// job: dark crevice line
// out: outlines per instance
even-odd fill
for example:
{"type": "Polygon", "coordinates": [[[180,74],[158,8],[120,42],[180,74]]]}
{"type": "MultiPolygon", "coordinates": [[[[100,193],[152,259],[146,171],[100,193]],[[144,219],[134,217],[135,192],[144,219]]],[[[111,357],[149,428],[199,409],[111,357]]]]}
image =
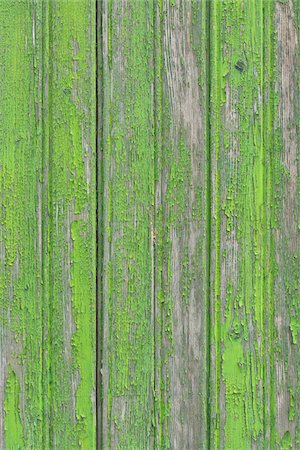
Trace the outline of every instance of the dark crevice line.
{"type": "MultiPolygon", "coordinates": [[[[162,1],[153,0],[154,30],[154,43],[153,47],[154,59],[154,100],[153,105],[154,127],[154,195],[153,220],[152,227],[156,235],[158,225],[157,216],[159,209],[162,205],[163,194],[162,189],[162,180],[163,172],[159,161],[162,157],[163,148],[162,143],[162,90],[162,48],[163,24],[161,17],[163,5],[162,1]],[[159,193],[159,199],[156,198],[159,193]]],[[[164,240],[163,236],[159,235],[159,240],[157,243],[153,239],[154,270],[154,278],[153,282],[154,286],[154,302],[153,307],[154,329],[154,394],[159,398],[154,398],[154,406],[155,432],[153,448],[160,447],[163,441],[162,430],[162,421],[161,406],[163,393],[161,388],[163,375],[162,370],[162,363],[161,359],[158,355],[157,349],[162,347],[162,339],[163,335],[162,326],[163,306],[159,304],[158,297],[158,291],[162,286],[162,271],[159,280],[157,270],[161,262],[161,246],[164,240]]]]}
{"type": "MultiPolygon", "coordinates": [[[[153,216],[153,225],[154,231],[156,226],[156,188],[157,166],[157,143],[156,108],[156,104],[157,100],[156,97],[157,93],[156,90],[157,86],[156,77],[156,44],[157,38],[156,23],[157,19],[156,10],[156,2],[157,1],[153,0],[152,7],[153,5],[153,60],[154,82],[153,114],[154,140],[154,164],[153,197],[154,195],[153,204],[154,204],[152,218],[153,216]]],[[[157,265],[156,256],[156,251],[155,246],[153,241],[151,244],[153,247],[153,271],[152,290],[153,300],[152,298],[153,306],[153,390],[154,394],[153,403],[153,411],[154,433],[155,435],[156,425],[156,388],[157,390],[156,381],[156,364],[157,360],[156,355],[156,300],[157,296],[156,289],[156,269],[157,265]]],[[[153,446],[155,449],[155,436],[154,434],[153,442],[153,446]]],[[[152,235],[151,238],[152,241],[152,235]]]]}
{"type": "Polygon", "coordinates": [[[211,378],[211,360],[210,356],[211,344],[211,282],[211,254],[212,248],[211,244],[212,238],[211,216],[212,200],[212,163],[211,159],[212,155],[211,148],[211,128],[210,124],[211,116],[211,83],[210,79],[211,73],[211,33],[210,29],[211,23],[211,2],[206,0],[206,6],[205,10],[206,14],[206,28],[205,32],[206,38],[206,78],[205,107],[206,111],[205,118],[205,132],[207,141],[206,146],[206,202],[206,259],[207,263],[206,280],[206,314],[207,318],[206,323],[207,336],[206,363],[207,367],[206,384],[206,388],[207,410],[206,414],[207,428],[207,446],[208,450],[211,450],[211,429],[210,425],[211,415],[211,398],[210,394],[211,378]]]}
{"type": "MultiPolygon", "coordinates": [[[[164,196],[163,186],[165,170],[165,153],[164,142],[165,120],[163,115],[164,101],[163,95],[164,89],[163,81],[164,73],[164,34],[165,32],[163,14],[164,16],[164,5],[163,0],[161,0],[160,13],[160,42],[159,51],[160,73],[159,83],[160,89],[160,109],[159,107],[160,115],[160,158],[161,162],[160,165],[161,169],[160,178],[160,205],[162,210],[161,214],[162,234],[162,242],[165,243],[166,217],[166,212],[164,206],[165,194],[164,196]]],[[[164,373],[163,360],[165,357],[165,347],[163,350],[162,357],[159,362],[160,368],[160,387],[159,385],[160,392],[160,396],[162,396],[162,389],[163,391],[163,401],[160,401],[161,406],[163,402],[163,410],[166,408],[166,393],[165,389],[163,390],[164,382],[164,373]]],[[[166,249],[164,245],[162,245],[162,249],[160,253],[161,271],[160,282],[163,295],[165,295],[165,266],[164,262],[166,257],[166,249]]],[[[163,341],[164,331],[164,304],[161,302],[160,309],[160,319],[161,323],[160,328],[160,345],[162,348],[165,341],[163,341]]],[[[166,423],[165,417],[162,410],[160,410],[161,423],[160,426],[160,432],[161,438],[160,443],[162,447],[165,445],[165,441],[168,437],[164,438],[163,433],[166,428],[165,421],[166,423]]]]}
{"type": "Polygon", "coordinates": [[[96,239],[96,449],[99,450],[102,448],[102,440],[103,432],[102,427],[103,403],[101,398],[102,392],[102,378],[101,374],[103,347],[103,300],[102,296],[103,256],[103,235],[102,231],[103,215],[103,174],[103,160],[101,140],[103,135],[102,104],[100,98],[103,76],[101,53],[102,19],[101,9],[102,1],[96,0],[95,26],[96,28],[96,47],[95,51],[96,69],[95,73],[96,103],[96,160],[95,165],[96,175],[96,227],[95,231],[96,239]]]}
{"type": "MultiPolygon", "coordinates": [[[[262,67],[261,68],[261,77],[260,81],[261,87],[261,97],[262,99],[260,124],[261,128],[260,132],[261,136],[260,149],[263,167],[262,172],[262,195],[264,204],[262,208],[261,219],[262,235],[263,237],[266,230],[265,226],[266,222],[265,199],[266,192],[264,187],[265,179],[265,164],[264,141],[264,133],[265,113],[264,109],[265,105],[265,54],[264,47],[266,35],[265,34],[264,11],[263,0],[261,0],[260,7],[261,22],[262,28],[260,37],[261,41],[260,55],[262,67]]],[[[262,409],[263,409],[262,425],[263,433],[263,439],[266,439],[266,433],[268,418],[268,414],[267,412],[269,408],[268,401],[269,394],[267,389],[263,389],[262,395],[263,403],[262,409]]],[[[261,320],[263,320],[265,309],[265,291],[266,287],[265,282],[265,277],[264,264],[266,249],[264,239],[261,248],[261,258],[263,267],[262,295],[260,309],[261,307],[261,320]]],[[[265,334],[262,334],[262,364],[263,372],[262,370],[263,385],[265,388],[267,377],[266,350],[265,334]]]]}
{"type": "Polygon", "coordinates": [[[220,304],[221,300],[219,291],[221,278],[220,267],[220,261],[221,257],[220,250],[221,237],[220,206],[219,163],[220,139],[220,103],[221,83],[220,76],[222,68],[222,49],[221,45],[222,15],[222,3],[208,0],[208,40],[209,60],[208,77],[209,107],[208,111],[209,119],[209,142],[208,146],[209,150],[209,167],[208,172],[209,176],[208,185],[209,192],[208,199],[208,215],[209,219],[208,226],[208,238],[209,250],[207,254],[209,258],[208,264],[209,266],[208,284],[209,292],[207,293],[208,299],[209,366],[208,383],[209,394],[210,400],[209,404],[210,444],[211,448],[219,448],[221,444],[220,415],[219,405],[220,399],[221,375],[221,346],[220,336],[221,332],[220,309],[220,304]],[[212,210],[214,206],[215,212],[214,223],[212,210]],[[212,358],[212,350],[214,349],[214,361],[212,358]]]}
{"type": "Polygon", "coordinates": [[[53,0],[49,0],[47,9],[48,17],[48,46],[48,69],[49,73],[48,78],[48,157],[48,194],[47,201],[48,223],[48,228],[47,232],[48,236],[48,244],[49,248],[48,253],[48,285],[49,289],[48,298],[48,332],[47,336],[48,350],[48,380],[49,384],[48,391],[49,395],[48,399],[49,407],[48,415],[49,427],[48,435],[49,441],[49,446],[52,447],[54,439],[53,419],[53,410],[52,406],[53,394],[52,371],[52,344],[54,335],[53,324],[55,322],[53,319],[53,310],[52,306],[53,302],[53,284],[52,280],[53,276],[53,272],[51,256],[51,246],[53,235],[53,201],[52,197],[53,187],[53,173],[52,169],[53,153],[53,148],[51,134],[53,125],[52,118],[53,107],[52,102],[53,67],[53,30],[51,22],[52,16],[53,0]]]}
{"type": "MultiPolygon", "coordinates": [[[[154,94],[153,103],[154,137],[154,173],[153,188],[154,202],[152,218],[153,233],[156,233],[157,221],[157,192],[160,176],[158,169],[158,161],[160,150],[159,128],[158,124],[159,118],[157,112],[161,110],[158,106],[160,101],[161,93],[158,84],[158,73],[161,69],[159,44],[160,34],[158,28],[160,25],[160,17],[159,6],[156,0],[153,0],[153,33],[154,39],[153,46],[154,68],[154,94]]],[[[153,400],[154,413],[155,433],[153,447],[155,448],[156,441],[158,440],[157,433],[157,426],[159,426],[158,418],[161,414],[157,410],[156,405],[160,406],[160,402],[156,402],[156,396],[161,394],[159,390],[159,382],[157,386],[157,369],[159,362],[157,355],[157,346],[159,345],[157,333],[158,333],[158,327],[156,326],[157,314],[161,314],[157,306],[158,299],[157,288],[157,269],[159,265],[159,258],[158,249],[151,235],[153,250],[153,256],[154,260],[153,265],[153,317],[154,349],[153,348],[154,356],[153,378],[154,382],[154,402],[153,400]]]]}
{"type": "MultiPolygon", "coordinates": [[[[274,193],[274,179],[273,174],[276,172],[272,170],[273,166],[273,162],[271,150],[275,144],[273,123],[272,119],[276,115],[274,99],[274,80],[273,63],[275,58],[274,21],[275,7],[273,2],[271,2],[267,5],[268,9],[265,14],[268,19],[268,39],[267,43],[269,47],[268,71],[270,79],[269,80],[269,97],[268,120],[266,130],[272,128],[271,141],[269,142],[268,151],[269,160],[271,163],[268,169],[268,181],[267,183],[269,215],[268,221],[269,233],[269,260],[271,261],[268,290],[268,295],[270,296],[271,310],[271,316],[270,321],[271,325],[269,350],[270,354],[270,385],[271,389],[270,396],[270,443],[271,447],[275,447],[275,437],[276,433],[275,426],[275,413],[276,409],[275,390],[274,354],[275,312],[275,303],[273,287],[274,285],[275,262],[272,234],[272,200],[274,193]]],[[[267,137],[265,134],[265,138],[267,142],[267,137]]]]}
{"type": "Polygon", "coordinates": [[[46,356],[50,356],[48,351],[49,343],[48,337],[49,317],[49,286],[48,282],[49,274],[49,267],[47,263],[47,258],[48,252],[46,248],[48,241],[48,181],[46,171],[49,167],[49,132],[48,109],[46,95],[46,78],[48,71],[49,45],[49,9],[48,2],[44,0],[42,4],[42,88],[41,92],[42,112],[42,134],[41,138],[42,152],[42,245],[42,264],[41,268],[43,285],[42,288],[42,381],[42,442],[43,448],[47,448],[49,437],[48,421],[49,419],[48,415],[49,389],[49,377],[47,360],[45,360],[46,356]]]}
{"type": "Polygon", "coordinates": [[[273,371],[274,363],[273,347],[274,323],[274,297],[272,289],[274,269],[273,260],[273,251],[271,231],[272,230],[271,221],[272,189],[273,185],[271,148],[274,146],[274,137],[272,132],[267,138],[266,132],[272,128],[272,118],[275,115],[272,91],[273,79],[272,61],[273,61],[274,44],[272,36],[274,7],[273,3],[262,4],[263,36],[262,37],[262,53],[263,57],[262,70],[263,81],[266,85],[262,84],[263,113],[262,128],[263,126],[262,135],[263,139],[262,143],[263,155],[263,179],[264,218],[263,228],[266,235],[267,246],[264,250],[264,255],[263,264],[267,258],[270,262],[270,268],[269,273],[264,273],[264,282],[263,291],[265,298],[263,298],[264,310],[264,318],[270,316],[268,331],[268,337],[264,345],[264,362],[265,366],[264,373],[264,386],[270,386],[268,394],[269,410],[266,410],[267,403],[264,397],[264,437],[267,441],[269,435],[271,448],[275,447],[274,429],[273,424],[275,403],[274,398],[275,394],[274,389],[275,383],[273,371]]]}

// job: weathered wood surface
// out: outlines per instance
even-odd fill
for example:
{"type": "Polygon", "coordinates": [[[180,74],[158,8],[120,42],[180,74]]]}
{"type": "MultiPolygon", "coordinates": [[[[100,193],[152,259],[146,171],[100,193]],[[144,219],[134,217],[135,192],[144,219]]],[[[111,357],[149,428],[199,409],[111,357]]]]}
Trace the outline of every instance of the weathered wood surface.
{"type": "Polygon", "coordinates": [[[207,58],[208,38],[206,2],[187,2],[183,0],[172,4],[163,0],[156,10],[155,33],[156,48],[155,87],[156,144],[155,151],[155,214],[154,222],[155,274],[154,282],[155,304],[155,419],[155,448],[208,448],[208,363],[208,319],[209,233],[209,181],[208,98],[208,71],[207,58]]]}
{"type": "Polygon", "coordinates": [[[299,346],[297,342],[297,330],[300,322],[299,307],[299,140],[296,134],[296,118],[299,111],[299,97],[296,84],[296,74],[299,69],[298,27],[294,2],[236,1],[212,2],[211,13],[211,163],[212,197],[211,260],[211,420],[211,448],[299,448],[299,346]]]}
{"type": "Polygon", "coordinates": [[[87,1],[0,1],[1,32],[1,123],[0,127],[1,151],[0,159],[1,181],[1,282],[1,324],[0,447],[10,449],[41,448],[95,448],[95,380],[96,340],[95,331],[96,265],[95,261],[96,197],[95,171],[96,151],[96,102],[95,3],[87,1]]]}
{"type": "Polygon", "coordinates": [[[0,449],[188,449],[300,449],[300,355],[299,128],[299,5],[293,0],[0,0],[0,449]]]}
{"type": "Polygon", "coordinates": [[[102,310],[100,343],[102,359],[102,393],[101,442],[102,448],[150,448],[152,420],[154,360],[153,303],[153,218],[154,188],[154,143],[153,124],[154,120],[153,85],[154,78],[153,59],[153,1],[103,1],[101,11],[102,39],[99,50],[102,54],[102,75],[98,85],[98,93],[102,107],[102,132],[100,136],[100,179],[103,186],[103,195],[100,201],[102,216],[103,247],[99,254],[102,276],[100,305],[102,310]]]}
{"type": "Polygon", "coordinates": [[[48,165],[45,169],[48,189],[49,227],[48,235],[49,291],[49,307],[47,349],[49,356],[49,390],[47,395],[49,406],[49,447],[58,449],[79,448],[94,449],[96,437],[96,417],[95,413],[96,399],[95,371],[96,353],[96,159],[96,10],[94,1],[52,0],[49,4],[49,80],[44,92],[48,99],[49,153],[48,165]]]}
{"type": "Polygon", "coordinates": [[[300,98],[299,91],[300,49],[299,43],[300,11],[298,3],[290,0],[286,2],[277,2],[272,11],[274,29],[276,37],[273,50],[274,65],[269,67],[274,73],[274,100],[268,118],[273,130],[273,140],[270,146],[270,173],[273,190],[271,199],[272,259],[274,315],[270,318],[274,332],[274,356],[270,361],[271,381],[270,379],[271,395],[270,411],[272,415],[270,438],[277,448],[299,448],[300,444],[300,349],[299,345],[300,335],[300,181],[300,141],[299,128],[300,98]]]}
{"type": "Polygon", "coordinates": [[[211,170],[212,190],[211,279],[212,342],[211,365],[212,392],[211,415],[212,419],[211,436],[213,448],[261,448],[266,439],[265,428],[268,413],[265,387],[270,386],[266,364],[272,341],[268,337],[272,301],[268,292],[269,256],[268,192],[267,171],[267,145],[264,141],[265,111],[265,89],[266,79],[264,54],[265,44],[263,2],[233,1],[213,3],[211,14],[211,170]]]}
{"type": "Polygon", "coordinates": [[[0,222],[0,295],[1,300],[0,339],[0,447],[13,449],[33,446],[37,448],[42,448],[43,430],[43,360],[42,355],[43,331],[42,324],[43,310],[42,295],[43,289],[42,206],[43,189],[42,180],[43,175],[42,158],[43,153],[42,140],[42,71],[43,67],[42,50],[42,5],[29,4],[25,1],[13,2],[3,0],[0,4],[1,25],[0,30],[1,51],[0,64],[1,69],[0,140],[1,144],[0,163],[0,189],[1,195],[0,222]]]}

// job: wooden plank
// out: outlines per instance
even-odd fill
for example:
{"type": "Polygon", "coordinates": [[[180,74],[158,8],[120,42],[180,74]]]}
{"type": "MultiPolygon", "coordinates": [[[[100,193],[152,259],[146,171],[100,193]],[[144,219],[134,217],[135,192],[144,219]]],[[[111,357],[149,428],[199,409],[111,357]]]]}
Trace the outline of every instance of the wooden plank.
{"type": "Polygon", "coordinates": [[[49,84],[48,88],[49,116],[49,164],[47,177],[49,186],[49,272],[49,319],[48,350],[50,361],[49,389],[50,405],[50,447],[59,449],[78,448],[96,448],[95,384],[96,336],[95,300],[96,296],[96,153],[96,85],[96,55],[95,46],[96,24],[96,5],[94,0],[52,0],[49,6],[49,27],[50,31],[49,44],[49,84]]]}
{"type": "Polygon", "coordinates": [[[212,441],[217,448],[297,448],[299,444],[299,347],[297,343],[299,320],[299,234],[298,226],[299,206],[299,140],[296,130],[299,107],[299,92],[296,79],[299,68],[298,30],[296,5],[292,2],[226,1],[212,5],[211,12],[212,33],[211,37],[212,53],[211,75],[212,145],[213,224],[212,285],[214,339],[211,366],[215,388],[212,393],[212,441]]]}
{"type": "Polygon", "coordinates": [[[153,83],[153,1],[112,1],[102,2],[101,21],[103,57],[102,66],[102,85],[99,89],[99,103],[102,102],[102,132],[100,137],[102,153],[99,165],[103,165],[99,176],[103,186],[102,224],[103,242],[100,259],[102,264],[101,301],[102,389],[101,448],[110,449],[123,448],[150,449],[151,435],[154,361],[153,310],[153,214],[154,192],[153,83]]]}
{"type": "Polygon", "coordinates": [[[269,425],[266,388],[270,383],[266,355],[271,351],[271,344],[268,338],[271,302],[268,281],[270,266],[269,195],[266,163],[267,159],[264,129],[266,119],[264,108],[264,76],[265,50],[271,44],[264,32],[264,0],[224,1],[211,3],[211,138],[212,178],[212,246],[211,281],[212,323],[211,372],[211,444],[213,448],[232,448],[247,449],[268,446],[267,434],[269,425]]]}
{"type": "Polygon", "coordinates": [[[43,444],[42,343],[42,158],[42,10],[40,2],[19,0],[14,2],[2,0],[0,4],[1,25],[0,30],[0,68],[1,72],[0,83],[1,100],[0,105],[0,205],[0,383],[0,448],[12,449],[19,448],[42,448],[43,444]]]}
{"type": "Polygon", "coordinates": [[[156,254],[155,267],[155,333],[156,342],[155,381],[156,448],[207,449],[209,440],[207,424],[208,404],[207,388],[208,378],[208,343],[209,333],[207,317],[208,310],[209,252],[209,150],[207,114],[208,110],[208,83],[207,60],[208,43],[207,22],[207,3],[203,1],[192,2],[163,0],[156,8],[156,80],[156,136],[155,243],[156,254]]]}
{"type": "Polygon", "coordinates": [[[300,103],[298,82],[300,65],[299,50],[299,4],[289,0],[285,2],[276,1],[270,17],[274,18],[270,26],[274,27],[275,35],[274,47],[270,56],[273,60],[269,67],[274,72],[273,101],[272,108],[269,113],[269,121],[266,125],[266,134],[273,130],[273,141],[270,147],[270,161],[272,173],[272,249],[274,300],[273,326],[274,330],[274,374],[272,382],[273,390],[272,397],[273,421],[271,435],[271,447],[276,449],[299,448],[300,440],[300,357],[299,349],[300,309],[299,275],[300,261],[299,219],[300,215],[299,154],[300,145],[299,136],[299,113],[300,103]]]}

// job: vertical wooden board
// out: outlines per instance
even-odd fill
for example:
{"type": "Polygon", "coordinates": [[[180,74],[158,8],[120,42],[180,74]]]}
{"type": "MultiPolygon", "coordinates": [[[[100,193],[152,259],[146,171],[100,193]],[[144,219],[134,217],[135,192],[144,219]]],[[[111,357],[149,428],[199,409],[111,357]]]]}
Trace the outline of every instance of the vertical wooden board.
{"type": "Polygon", "coordinates": [[[95,401],[96,319],[95,313],[96,291],[96,151],[96,52],[95,47],[96,25],[96,4],[94,0],[52,0],[49,5],[49,59],[49,165],[48,172],[50,217],[49,230],[49,303],[49,328],[48,350],[50,357],[50,387],[49,391],[51,424],[50,429],[50,446],[57,449],[80,448],[94,449],[96,445],[95,401]]]}
{"type": "Polygon", "coordinates": [[[209,445],[207,416],[208,412],[208,398],[207,394],[208,372],[207,357],[209,330],[207,320],[208,305],[209,243],[209,148],[207,120],[208,90],[207,53],[208,49],[207,22],[207,3],[203,1],[190,2],[166,0],[156,7],[155,56],[156,171],[154,240],[155,246],[155,336],[156,340],[155,383],[156,448],[189,449],[207,449],[209,445]]]}
{"type": "Polygon", "coordinates": [[[264,76],[265,50],[270,45],[264,32],[264,8],[266,3],[262,0],[226,0],[211,3],[211,118],[212,198],[212,238],[211,289],[212,311],[211,392],[211,429],[212,447],[230,449],[269,448],[268,430],[270,421],[267,397],[270,380],[266,355],[271,351],[268,332],[272,314],[268,278],[270,270],[270,248],[268,184],[266,162],[264,95],[264,76]]]}
{"type": "Polygon", "coordinates": [[[42,316],[43,345],[42,343],[42,371],[43,401],[43,447],[48,448],[50,444],[50,435],[49,430],[51,417],[50,376],[50,368],[51,360],[49,352],[50,324],[50,294],[49,289],[50,285],[49,246],[50,229],[49,224],[50,220],[49,175],[49,158],[50,154],[49,137],[50,126],[49,115],[49,93],[50,75],[49,71],[50,63],[50,36],[49,13],[49,2],[42,1],[42,6],[42,107],[42,180],[43,184],[41,216],[42,214],[42,277],[43,281],[42,292],[43,305],[42,316]]]}
{"type": "Polygon", "coordinates": [[[99,177],[103,184],[102,227],[103,238],[101,306],[102,342],[102,425],[101,448],[110,449],[150,448],[151,436],[154,344],[153,346],[153,249],[152,234],[154,191],[153,86],[153,2],[136,0],[128,1],[103,1],[101,15],[103,56],[102,79],[99,102],[103,106],[101,143],[103,167],[99,177]]]}
{"type": "Polygon", "coordinates": [[[0,30],[0,143],[1,147],[0,158],[0,356],[0,448],[12,449],[21,448],[42,448],[43,425],[42,364],[42,195],[42,38],[41,30],[42,10],[40,2],[19,0],[14,2],[2,0],[0,4],[1,25],[0,30]]]}
{"type": "Polygon", "coordinates": [[[273,426],[274,444],[272,448],[281,449],[300,448],[300,365],[299,342],[300,318],[300,294],[299,290],[300,268],[300,242],[299,238],[300,220],[299,149],[299,110],[300,106],[299,89],[299,71],[300,67],[299,50],[299,4],[289,0],[285,2],[275,1],[271,16],[273,20],[274,33],[274,44],[271,55],[273,59],[271,67],[274,77],[272,110],[266,130],[270,134],[273,127],[273,144],[270,148],[270,160],[272,171],[272,247],[274,299],[274,328],[275,338],[273,403],[274,413],[273,426]]]}

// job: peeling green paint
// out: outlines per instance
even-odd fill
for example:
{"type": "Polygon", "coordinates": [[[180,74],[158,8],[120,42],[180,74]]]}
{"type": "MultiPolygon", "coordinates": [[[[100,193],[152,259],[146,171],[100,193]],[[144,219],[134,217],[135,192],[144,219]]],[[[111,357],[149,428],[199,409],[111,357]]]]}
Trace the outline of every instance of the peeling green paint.
{"type": "Polygon", "coordinates": [[[13,449],[17,448],[42,447],[42,416],[43,408],[42,375],[42,250],[41,245],[42,147],[41,99],[42,95],[42,32],[41,28],[42,14],[41,4],[20,0],[15,2],[3,1],[0,4],[1,27],[0,32],[0,69],[1,73],[0,90],[1,95],[0,114],[0,206],[0,312],[1,334],[0,346],[1,360],[0,371],[1,375],[0,434],[0,447],[13,449]]]}
{"type": "Polygon", "coordinates": [[[96,295],[96,147],[96,56],[95,52],[96,32],[96,3],[92,0],[82,1],[66,0],[62,1],[51,1],[49,11],[50,33],[49,37],[50,55],[49,80],[49,209],[50,213],[49,234],[50,305],[49,332],[51,417],[50,442],[55,442],[56,448],[96,448],[95,383],[96,347],[95,301],[96,295]]]}
{"type": "Polygon", "coordinates": [[[299,8],[295,0],[150,1],[88,0],[4,0],[0,1],[0,41],[0,288],[1,362],[0,447],[11,449],[73,448],[92,449],[98,447],[110,449],[182,448],[201,449],[300,448],[299,269],[299,139],[297,135],[299,123],[299,8]],[[98,342],[98,403],[96,407],[96,338],[98,342]],[[100,320],[96,337],[96,308],[100,320]]]}
{"type": "Polygon", "coordinates": [[[4,428],[5,432],[5,445],[8,450],[21,450],[23,447],[23,429],[21,421],[20,410],[20,385],[15,372],[9,367],[6,383],[5,396],[4,406],[5,416],[5,424],[4,428]]]}
{"type": "Polygon", "coordinates": [[[103,269],[102,301],[104,333],[103,338],[103,394],[104,398],[102,442],[103,448],[148,448],[150,444],[153,382],[153,367],[154,361],[152,277],[153,266],[152,241],[154,232],[152,219],[154,174],[153,113],[153,99],[151,95],[153,82],[153,3],[136,0],[127,4],[116,1],[108,1],[102,8],[102,27],[103,69],[100,92],[106,92],[103,101],[102,172],[103,191],[106,201],[103,205],[104,248],[102,265],[103,269]]]}

